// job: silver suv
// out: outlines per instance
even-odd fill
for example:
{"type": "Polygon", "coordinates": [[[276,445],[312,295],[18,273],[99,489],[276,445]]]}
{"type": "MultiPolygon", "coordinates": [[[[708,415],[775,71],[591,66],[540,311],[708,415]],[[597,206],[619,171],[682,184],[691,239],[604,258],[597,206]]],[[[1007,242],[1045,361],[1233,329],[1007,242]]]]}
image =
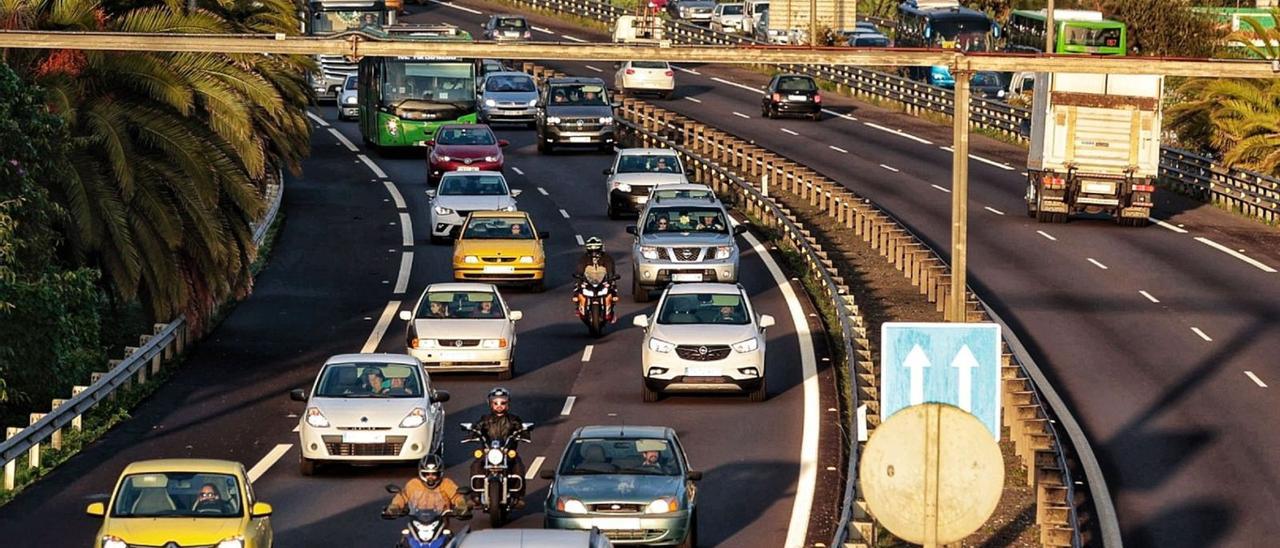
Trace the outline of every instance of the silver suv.
{"type": "Polygon", "coordinates": [[[732,226],[725,208],[712,194],[702,198],[664,198],[660,196],[648,202],[640,214],[638,224],[626,227],[627,232],[635,236],[633,247],[633,297],[636,302],[647,302],[651,291],[672,282],[715,282],[734,283],[738,280],[739,251],[733,237],[746,231],[744,226],[732,226]]]}
{"type": "Polygon", "coordinates": [[[607,176],[606,183],[607,197],[606,212],[609,219],[619,219],[623,213],[639,213],[649,198],[651,190],[660,185],[689,184],[676,151],[671,149],[653,148],[627,148],[618,150],[612,167],[603,169],[603,174],[607,176]]]}

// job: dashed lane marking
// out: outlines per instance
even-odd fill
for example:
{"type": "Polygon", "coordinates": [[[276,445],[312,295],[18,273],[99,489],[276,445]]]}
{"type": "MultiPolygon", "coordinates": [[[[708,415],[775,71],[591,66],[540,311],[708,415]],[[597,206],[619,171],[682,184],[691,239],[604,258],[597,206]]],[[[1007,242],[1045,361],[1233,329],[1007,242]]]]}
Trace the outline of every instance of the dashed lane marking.
{"type": "Polygon", "coordinates": [[[823,108],[822,112],[851,121],[858,121],[858,118],[850,115],[838,112],[828,109],[823,108]]]}
{"type": "Polygon", "coordinates": [[[869,127],[910,139],[923,144],[933,145],[933,142],[907,133],[870,122],[865,122],[863,123],[869,127]]]}
{"type": "Polygon", "coordinates": [[[595,72],[603,72],[603,70],[599,68],[595,67],[591,65],[584,65],[585,67],[586,68],[595,72]]]}
{"type": "Polygon", "coordinates": [[[512,170],[517,174],[522,176],[526,174],[519,168],[512,165],[512,170]]]}
{"type": "Polygon", "coordinates": [[[697,75],[701,75],[701,73],[697,71],[690,69],[684,68],[682,67],[672,66],[673,69],[690,74],[697,75]]]}
{"type": "Polygon", "coordinates": [[[1088,261],[1093,264],[1099,268],[1104,270],[1108,270],[1109,268],[1107,266],[1093,258],[1087,258],[1088,261]]]}
{"type": "Polygon", "coordinates": [[[549,196],[549,194],[545,189],[541,187],[537,187],[537,191],[543,195],[545,196],[549,196]]]}
{"type": "Polygon", "coordinates": [[[799,134],[800,133],[794,131],[787,128],[780,128],[780,131],[794,136],[798,136],[799,134]]]}
{"type": "Polygon", "coordinates": [[[732,114],[739,117],[746,119],[750,119],[750,116],[733,110],[732,114]]]}
{"type": "Polygon", "coordinates": [[[393,182],[386,180],[383,182],[388,191],[391,195],[397,209],[406,209],[407,207],[405,202],[402,196],[393,182]]]}
{"type": "Polygon", "coordinates": [[[405,212],[400,212],[400,217],[402,236],[402,245],[406,247],[410,247],[414,245],[411,221],[409,214],[405,212]]]}
{"type": "Polygon", "coordinates": [[[834,145],[827,146],[831,149],[841,153],[847,154],[849,152],[848,151],[842,148],[834,146],[834,145]]]}
{"type": "Polygon", "coordinates": [[[581,361],[584,362],[589,362],[591,358],[593,350],[593,345],[588,345],[584,348],[583,355],[581,361]]]}
{"type": "Polygon", "coordinates": [[[371,353],[376,350],[379,344],[401,304],[399,300],[393,300],[386,305],[373,330],[360,351],[362,353],[371,353]]]}
{"type": "Polygon", "coordinates": [[[1037,230],[1037,233],[1049,240],[1053,241],[1057,241],[1057,238],[1041,230],[1037,230]]]}
{"type": "Polygon", "coordinates": [[[998,215],[1003,216],[1005,215],[1005,213],[988,206],[984,206],[984,209],[998,215]]]}
{"type": "Polygon", "coordinates": [[[565,210],[563,209],[559,209],[560,214],[566,219],[570,219],[570,214],[565,210]]]}
{"type": "Polygon", "coordinates": [[[555,32],[547,28],[542,27],[532,26],[533,30],[544,34],[553,35],[555,34],[555,32]]]}
{"type": "Polygon", "coordinates": [[[339,131],[335,128],[329,127],[330,133],[334,135],[349,151],[354,152],[358,152],[359,149],[352,143],[339,131]]]}
{"type": "Polygon", "coordinates": [[[329,123],[321,117],[310,111],[307,111],[307,115],[320,125],[323,127],[330,127],[329,123]]]}
{"type": "Polygon", "coordinates": [[[369,158],[363,154],[359,154],[358,157],[378,178],[386,178],[387,174],[369,158]]]}
{"type": "Polygon", "coordinates": [[[889,166],[885,164],[880,164],[878,165],[884,169],[885,169],[895,173],[900,172],[900,170],[891,166],[889,166]]]}
{"type": "Polygon", "coordinates": [[[1161,303],[1158,299],[1148,292],[1144,290],[1139,290],[1139,293],[1149,300],[1150,302],[1155,303],[1161,303]]]}
{"type": "Polygon", "coordinates": [[[699,99],[692,97],[687,97],[687,96],[683,98],[694,103],[701,103],[703,102],[699,99]]]}
{"type": "Polygon", "coordinates": [[[585,245],[585,243],[583,237],[579,234],[575,234],[575,239],[578,245],[581,246],[585,245]]]}
{"type": "MultiPolygon", "coordinates": [[[[973,154],[969,154],[969,158],[973,160],[988,164],[1007,171],[1012,171],[1015,169],[1009,166],[983,157],[973,154]]],[[[941,146],[940,148],[945,151],[954,152],[953,148],[949,146],[941,146]]]]}
{"type": "Polygon", "coordinates": [[[527,481],[536,478],[541,466],[545,460],[545,456],[537,456],[532,462],[526,473],[525,478],[527,481]]]}
{"type": "Polygon", "coordinates": [[[762,95],[766,94],[763,90],[759,89],[746,85],[734,82],[716,77],[710,79],[723,84],[724,84],[736,87],[762,95]]]}
{"type": "Polygon", "coordinates": [[[1207,342],[1212,342],[1213,339],[1207,335],[1204,331],[1197,327],[1191,327],[1191,329],[1194,333],[1207,342]]]}
{"type": "Polygon", "coordinates": [[[1244,371],[1245,374],[1257,385],[1262,388],[1268,388],[1268,385],[1265,383],[1256,375],[1251,371],[1244,371]]]}
{"type": "Polygon", "coordinates": [[[431,2],[448,7],[469,13],[479,15],[483,12],[474,9],[463,6],[458,5],[451,2],[447,2],[438,0],[430,0],[431,2]]]}
{"type": "Polygon", "coordinates": [[[403,294],[407,291],[407,286],[411,273],[414,254],[412,251],[406,251],[402,254],[402,258],[399,271],[394,289],[394,294],[403,294]]]}
{"type": "Polygon", "coordinates": [[[568,396],[562,409],[561,416],[567,416],[571,414],[571,411],[576,400],[576,396],[568,396]]]}
{"type": "Polygon", "coordinates": [[[278,444],[246,473],[250,483],[255,482],[292,448],[292,444],[278,444]]]}
{"type": "Polygon", "coordinates": [[[947,188],[935,184],[931,184],[932,187],[940,191],[947,193],[951,193],[951,190],[947,188]]]}
{"type": "Polygon", "coordinates": [[[562,35],[560,36],[568,40],[579,43],[584,43],[588,41],[583,39],[578,38],[568,35],[562,35]]]}
{"type": "Polygon", "coordinates": [[[1196,237],[1195,240],[1221,251],[1267,273],[1273,273],[1277,272],[1275,269],[1256,260],[1246,256],[1239,252],[1229,248],[1207,238],[1201,237],[1196,237]]]}

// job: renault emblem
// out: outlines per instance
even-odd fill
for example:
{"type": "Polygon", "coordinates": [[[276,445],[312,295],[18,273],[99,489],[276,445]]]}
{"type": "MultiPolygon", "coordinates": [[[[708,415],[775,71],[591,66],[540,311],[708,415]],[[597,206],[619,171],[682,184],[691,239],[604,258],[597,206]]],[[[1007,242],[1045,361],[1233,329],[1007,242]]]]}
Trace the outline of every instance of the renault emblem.
{"type": "Polygon", "coordinates": [[[700,356],[706,356],[708,353],[708,348],[705,346],[701,346],[698,348],[698,352],[700,356]]]}

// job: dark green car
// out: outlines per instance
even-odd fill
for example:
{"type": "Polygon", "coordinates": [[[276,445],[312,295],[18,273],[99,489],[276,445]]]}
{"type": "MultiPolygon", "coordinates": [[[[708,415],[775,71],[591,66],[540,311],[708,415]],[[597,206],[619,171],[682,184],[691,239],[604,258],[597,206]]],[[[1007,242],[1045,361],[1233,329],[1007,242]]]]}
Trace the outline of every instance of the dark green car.
{"type": "Polygon", "coordinates": [[[689,470],[688,460],[673,428],[651,426],[586,426],[574,432],[561,459],[558,469],[543,470],[542,478],[554,480],[548,490],[544,527],[548,528],[589,530],[598,527],[616,544],[678,545],[691,547],[697,545],[696,482],[702,473],[689,470]]]}

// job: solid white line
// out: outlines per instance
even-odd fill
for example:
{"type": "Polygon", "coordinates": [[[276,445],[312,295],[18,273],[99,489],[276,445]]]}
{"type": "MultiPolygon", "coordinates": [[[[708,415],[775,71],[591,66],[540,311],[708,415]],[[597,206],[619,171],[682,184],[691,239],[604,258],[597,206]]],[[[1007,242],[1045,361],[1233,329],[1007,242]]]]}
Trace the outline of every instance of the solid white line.
{"type": "Polygon", "coordinates": [[[411,272],[414,254],[412,251],[405,251],[402,255],[401,263],[394,291],[395,294],[401,294],[405,293],[411,272]]]}
{"type": "Polygon", "coordinates": [[[561,415],[566,416],[570,415],[573,406],[576,400],[576,396],[568,396],[562,409],[561,415]]]}
{"type": "Polygon", "coordinates": [[[542,33],[551,35],[555,35],[555,32],[547,28],[542,27],[532,26],[533,30],[542,33]]]}
{"type": "Polygon", "coordinates": [[[1053,236],[1043,231],[1039,230],[1037,230],[1037,234],[1038,233],[1044,237],[1052,241],[1056,241],[1057,239],[1053,236]]]}
{"type": "Polygon", "coordinates": [[[589,65],[583,65],[588,69],[597,72],[603,72],[603,70],[593,66],[589,65]]]}
{"type": "Polygon", "coordinates": [[[364,154],[359,154],[358,157],[361,161],[363,161],[376,176],[380,178],[386,178],[387,174],[378,166],[364,154]]]}
{"type": "Polygon", "coordinates": [[[695,75],[701,75],[701,73],[691,69],[688,69],[672,65],[672,69],[695,75]]]}
{"type": "Polygon", "coordinates": [[[567,35],[561,35],[561,37],[574,42],[583,43],[588,41],[586,40],[567,35]]]}
{"type": "Polygon", "coordinates": [[[430,0],[431,2],[462,11],[478,15],[482,14],[482,12],[466,7],[454,4],[450,2],[446,2],[438,0],[430,0]]]}
{"type": "Polygon", "coordinates": [[[535,478],[541,466],[545,460],[545,456],[538,456],[533,461],[527,471],[525,477],[526,480],[531,480],[535,478]]]}
{"type": "Polygon", "coordinates": [[[545,196],[549,196],[549,194],[545,189],[541,187],[537,187],[538,192],[545,196]]]}
{"type": "MultiPolygon", "coordinates": [[[[984,163],[1009,171],[1013,171],[1014,168],[974,154],[969,154],[969,158],[984,163]]],[[[949,146],[941,146],[940,148],[945,151],[954,152],[953,148],[949,146]]]]}
{"type": "Polygon", "coordinates": [[[383,181],[385,186],[392,197],[393,201],[398,209],[406,209],[407,207],[405,201],[395,185],[395,184],[388,180],[383,181]]]}
{"type": "Polygon", "coordinates": [[[589,362],[591,358],[593,350],[593,345],[588,345],[584,348],[583,355],[581,361],[584,362],[589,362]]]}
{"type": "Polygon", "coordinates": [[[565,218],[568,219],[570,218],[570,214],[565,210],[563,209],[559,209],[560,214],[565,218]]]}
{"type": "Polygon", "coordinates": [[[250,483],[255,482],[292,448],[292,444],[278,444],[246,473],[250,483]]]}
{"type": "Polygon", "coordinates": [[[583,237],[579,234],[575,234],[575,239],[578,245],[581,246],[585,245],[585,243],[583,237]]]}
{"type": "Polygon", "coordinates": [[[1164,221],[1157,219],[1153,217],[1149,217],[1148,220],[1160,226],[1179,234],[1186,234],[1188,231],[1182,228],[1164,221]]]}
{"type": "Polygon", "coordinates": [[[732,114],[739,117],[746,119],[750,119],[750,116],[745,114],[734,111],[733,110],[732,114]]]}
{"type": "Polygon", "coordinates": [[[1230,255],[1259,269],[1268,273],[1273,273],[1277,272],[1275,269],[1247,256],[1207,238],[1201,237],[1195,237],[1196,240],[1230,255]]]}
{"type": "Polygon", "coordinates": [[[1148,292],[1144,290],[1139,290],[1139,293],[1143,295],[1146,298],[1153,303],[1159,303],[1160,301],[1148,292]]]}
{"type": "Polygon", "coordinates": [[[340,131],[335,128],[330,127],[329,129],[330,133],[334,135],[349,151],[356,152],[359,150],[356,146],[345,137],[340,131]]]}
{"type": "Polygon", "coordinates": [[[1204,340],[1211,343],[1213,339],[1208,336],[1204,331],[1197,327],[1191,327],[1191,330],[1197,335],[1204,340]]]}
{"type": "Polygon", "coordinates": [[[1101,269],[1106,270],[1108,270],[1108,267],[1102,263],[1092,258],[1087,258],[1088,261],[1101,269]]]}
{"type": "Polygon", "coordinates": [[[360,352],[363,353],[372,353],[378,346],[396,313],[400,305],[400,301],[391,301],[387,304],[360,352]]]}
{"type": "Polygon", "coordinates": [[[858,118],[847,114],[841,113],[828,109],[820,109],[825,113],[842,118],[853,121],[857,121],[858,118]]]}
{"type": "Polygon", "coordinates": [[[997,210],[988,206],[984,206],[984,210],[985,209],[995,214],[1002,216],[1006,215],[1005,214],[1004,212],[997,210]]]}
{"type": "Polygon", "coordinates": [[[329,123],[321,117],[310,111],[307,111],[307,115],[323,127],[330,127],[329,123]]]}
{"type": "Polygon", "coordinates": [[[829,148],[838,152],[847,154],[849,152],[848,151],[839,147],[837,147],[833,145],[829,145],[829,148]]]}
{"type": "Polygon", "coordinates": [[[951,193],[951,190],[941,186],[934,184],[930,185],[936,189],[942,191],[946,193],[951,193]]]}
{"type": "Polygon", "coordinates": [[[408,213],[402,212],[400,214],[400,219],[402,235],[402,245],[407,247],[414,246],[414,243],[411,220],[408,213]]]}
{"type": "Polygon", "coordinates": [[[743,238],[750,244],[765,264],[784,297],[791,315],[800,348],[803,383],[804,404],[802,439],[799,449],[800,467],[790,521],[784,545],[789,548],[804,546],[813,503],[817,476],[820,428],[819,391],[813,342],[806,315],[794,290],[776,262],[761,242],[748,232],[743,238]]]}
{"type": "Polygon", "coordinates": [[[694,103],[701,103],[703,102],[699,99],[692,97],[687,97],[687,96],[683,98],[694,103]]]}
{"type": "Polygon", "coordinates": [[[787,133],[794,136],[800,135],[796,132],[787,128],[780,128],[780,131],[787,133]]]}
{"type": "Polygon", "coordinates": [[[900,170],[891,166],[889,166],[885,164],[880,164],[880,167],[895,173],[900,172],[900,170]]]}
{"type": "Polygon", "coordinates": [[[754,92],[761,95],[765,95],[764,91],[750,86],[722,79],[714,76],[711,80],[724,84],[740,88],[745,90],[754,92]]]}
{"type": "Polygon", "coordinates": [[[1245,371],[1244,373],[1257,385],[1262,388],[1268,388],[1268,385],[1266,384],[1258,377],[1251,371],[1245,371]]]}
{"type": "Polygon", "coordinates": [[[520,169],[518,167],[512,166],[512,170],[517,174],[522,176],[526,174],[520,169]]]}
{"type": "Polygon", "coordinates": [[[864,122],[864,124],[870,127],[916,141],[925,144],[933,145],[933,142],[907,133],[870,122],[864,122]]]}

